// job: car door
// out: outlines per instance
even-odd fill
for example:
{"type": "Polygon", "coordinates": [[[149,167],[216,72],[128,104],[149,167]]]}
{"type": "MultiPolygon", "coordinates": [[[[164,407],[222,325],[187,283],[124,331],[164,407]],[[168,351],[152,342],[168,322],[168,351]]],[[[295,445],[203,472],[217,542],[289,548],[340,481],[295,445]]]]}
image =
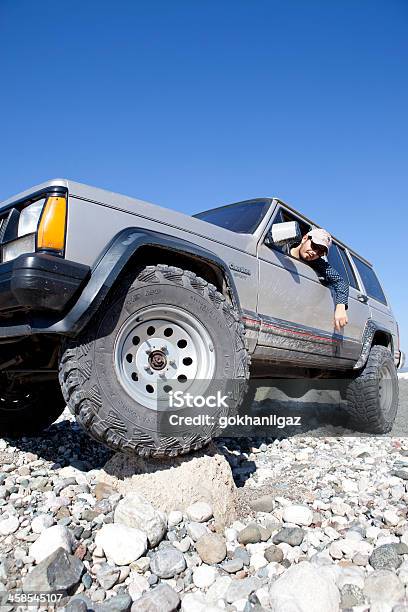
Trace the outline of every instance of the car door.
{"type": "MultiPolygon", "coordinates": [[[[334,365],[339,365],[342,360],[357,360],[361,343],[361,326],[352,317],[352,323],[339,334],[335,333],[333,324],[334,302],[330,288],[323,285],[316,273],[308,264],[290,256],[288,247],[279,248],[265,240],[265,235],[258,246],[260,285],[258,305],[258,313],[261,320],[261,328],[258,345],[268,346],[281,351],[284,358],[304,359],[304,353],[315,354],[312,364],[322,365],[332,361],[334,365]]],[[[270,224],[295,220],[300,224],[302,236],[311,228],[311,224],[283,206],[279,206],[270,224]]]]}

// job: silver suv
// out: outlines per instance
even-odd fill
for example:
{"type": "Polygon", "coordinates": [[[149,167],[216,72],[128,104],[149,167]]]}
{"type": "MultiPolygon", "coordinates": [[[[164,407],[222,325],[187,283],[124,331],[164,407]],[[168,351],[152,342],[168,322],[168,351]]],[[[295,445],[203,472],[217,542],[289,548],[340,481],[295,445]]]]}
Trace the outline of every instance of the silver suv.
{"type": "Polygon", "coordinates": [[[349,323],[341,334],[333,331],[333,295],[309,265],[290,256],[287,246],[316,225],[277,198],[258,198],[207,211],[193,217],[132,198],[63,179],[56,178],[17,195],[0,204],[0,344],[0,423],[3,432],[11,434],[32,433],[53,423],[66,404],[89,434],[113,449],[150,456],[175,456],[206,445],[216,429],[186,430],[176,437],[159,430],[156,418],[166,404],[157,388],[169,393],[175,384],[187,387],[197,381],[218,381],[221,386],[235,382],[235,409],[244,398],[249,377],[346,378],[348,407],[352,426],[361,430],[381,433],[390,431],[398,405],[397,369],[405,361],[399,345],[398,327],[379,281],[369,262],[336,238],[328,256],[331,264],[349,284],[349,323]]]}

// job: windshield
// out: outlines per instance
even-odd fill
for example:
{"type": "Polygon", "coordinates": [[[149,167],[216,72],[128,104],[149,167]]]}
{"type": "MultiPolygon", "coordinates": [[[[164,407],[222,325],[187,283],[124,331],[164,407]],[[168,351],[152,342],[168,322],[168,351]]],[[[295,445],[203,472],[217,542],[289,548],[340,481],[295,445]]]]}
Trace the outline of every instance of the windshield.
{"type": "Polygon", "coordinates": [[[194,217],[224,228],[237,233],[253,233],[256,229],[268,210],[270,205],[270,200],[262,199],[255,199],[241,202],[213,209],[195,214],[194,217]]]}

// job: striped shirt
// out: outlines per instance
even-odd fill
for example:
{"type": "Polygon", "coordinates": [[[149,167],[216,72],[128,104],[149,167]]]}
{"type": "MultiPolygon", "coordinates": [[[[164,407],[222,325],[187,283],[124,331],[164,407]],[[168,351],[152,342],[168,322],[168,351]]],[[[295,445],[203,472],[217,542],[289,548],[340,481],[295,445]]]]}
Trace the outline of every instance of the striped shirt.
{"type": "Polygon", "coordinates": [[[323,282],[333,289],[335,294],[335,304],[345,304],[346,310],[348,308],[349,285],[344,279],[327,261],[322,258],[319,258],[313,261],[307,262],[316,272],[323,282]]]}

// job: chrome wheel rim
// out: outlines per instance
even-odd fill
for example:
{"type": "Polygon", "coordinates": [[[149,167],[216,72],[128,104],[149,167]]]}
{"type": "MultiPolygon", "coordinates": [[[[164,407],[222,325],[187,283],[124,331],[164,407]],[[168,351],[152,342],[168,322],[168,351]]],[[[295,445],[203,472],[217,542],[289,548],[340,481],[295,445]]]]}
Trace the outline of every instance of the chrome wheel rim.
{"type": "Polygon", "coordinates": [[[378,390],[380,407],[384,415],[387,415],[390,411],[392,406],[393,390],[392,379],[392,375],[389,366],[384,364],[381,368],[379,374],[379,386],[378,390]]]}
{"type": "Polygon", "coordinates": [[[121,327],[115,340],[114,355],[114,365],[119,382],[132,399],[149,409],[158,410],[166,410],[169,406],[169,392],[178,390],[189,391],[195,381],[201,382],[201,388],[213,378],[215,370],[215,357],[213,344],[210,335],[202,323],[182,308],[171,306],[158,306],[142,310],[128,318],[121,327]]]}

